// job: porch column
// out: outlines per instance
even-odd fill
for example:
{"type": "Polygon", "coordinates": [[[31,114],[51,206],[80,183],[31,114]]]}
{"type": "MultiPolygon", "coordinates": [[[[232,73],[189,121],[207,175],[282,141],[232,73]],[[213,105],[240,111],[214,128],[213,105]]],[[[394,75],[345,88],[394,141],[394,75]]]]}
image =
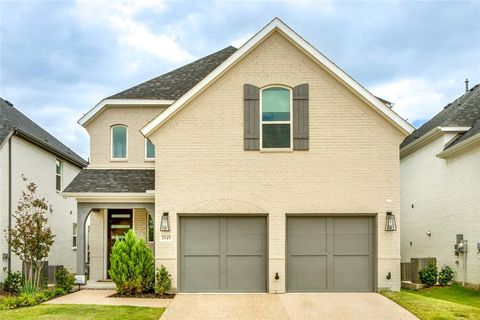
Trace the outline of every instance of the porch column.
{"type": "Polygon", "coordinates": [[[86,259],[86,221],[90,213],[94,209],[89,206],[78,202],[77,207],[77,265],[76,274],[81,275],[85,275],[86,259]]]}

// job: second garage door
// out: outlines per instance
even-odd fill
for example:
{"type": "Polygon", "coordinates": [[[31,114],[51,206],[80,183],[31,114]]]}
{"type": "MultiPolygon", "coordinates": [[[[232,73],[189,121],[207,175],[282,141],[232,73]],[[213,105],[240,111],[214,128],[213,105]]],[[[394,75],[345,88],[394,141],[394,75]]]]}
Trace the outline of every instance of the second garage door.
{"type": "Polygon", "coordinates": [[[266,217],[181,217],[180,222],[180,291],[185,292],[266,292],[266,217]]]}
{"type": "Polygon", "coordinates": [[[287,289],[291,292],[369,292],[373,291],[373,238],[374,220],[370,217],[288,217],[287,222],[287,289]]]}

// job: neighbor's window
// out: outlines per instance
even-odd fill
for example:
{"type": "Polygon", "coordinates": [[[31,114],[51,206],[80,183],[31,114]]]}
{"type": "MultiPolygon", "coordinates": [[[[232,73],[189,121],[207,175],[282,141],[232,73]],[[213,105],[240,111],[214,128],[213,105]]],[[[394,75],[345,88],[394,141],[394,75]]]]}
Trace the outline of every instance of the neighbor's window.
{"type": "Polygon", "coordinates": [[[56,191],[60,192],[62,187],[62,163],[61,161],[57,159],[56,162],[56,191]]]}
{"type": "Polygon", "coordinates": [[[291,148],[292,127],[291,114],[291,89],[280,87],[270,87],[261,90],[261,147],[265,149],[286,149],[291,148]]]}
{"type": "Polygon", "coordinates": [[[151,214],[148,214],[148,242],[153,242],[154,240],[154,222],[151,214]]]}
{"type": "Polygon", "coordinates": [[[153,160],[155,157],[155,147],[152,142],[148,139],[145,139],[145,158],[148,160],[153,160]]]}
{"type": "Polygon", "coordinates": [[[72,243],[72,247],[75,248],[77,247],[77,223],[73,223],[73,230],[72,243]]]}
{"type": "Polygon", "coordinates": [[[112,141],[112,151],[111,153],[112,159],[126,159],[127,157],[127,127],[123,125],[117,125],[112,127],[112,133],[111,131],[112,141]]]}

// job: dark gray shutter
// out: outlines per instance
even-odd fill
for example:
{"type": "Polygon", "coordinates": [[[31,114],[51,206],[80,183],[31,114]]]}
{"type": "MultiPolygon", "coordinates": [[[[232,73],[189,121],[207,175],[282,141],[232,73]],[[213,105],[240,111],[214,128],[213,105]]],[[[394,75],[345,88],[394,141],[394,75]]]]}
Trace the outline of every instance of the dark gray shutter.
{"type": "Polygon", "coordinates": [[[308,84],[302,84],[293,88],[293,150],[309,150],[309,88],[308,84]]]}
{"type": "Polygon", "coordinates": [[[259,88],[249,84],[245,84],[244,87],[244,150],[259,150],[260,121],[259,116],[259,88]]]}

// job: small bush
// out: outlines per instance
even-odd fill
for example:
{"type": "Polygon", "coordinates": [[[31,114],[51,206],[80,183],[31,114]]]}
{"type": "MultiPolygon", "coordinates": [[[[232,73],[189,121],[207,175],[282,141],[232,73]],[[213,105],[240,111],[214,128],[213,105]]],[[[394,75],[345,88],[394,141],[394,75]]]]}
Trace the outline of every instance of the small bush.
{"type": "Polygon", "coordinates": [[[143,239],[138,239],[133,230],[129,230],[126,235],[124,240],[117,240],[112,250],[110,258],[110,267],[109,274],[112,280],[116,285],[118,293],[126,295],[135,295],[152,289],[155,278],[155,273],[153,257],[152,253],[143,239]]]}
{"type": "Polygon", "coordinates": [[[156,294],[158,294],[163,295],[165,291],[169,291],[171,289],[172,285],[172,280],[171,276],[164,265],[161,265],[161,267],[156,269],[156,282],[154,288],[156,294]]]}
{"type": "Polygon", "coordinates": [[[437,283],[438,269],[436,265],[430,263],[419,272],[420,279],[424,285],[425,284],[428,287],[433,286],[437,283]]]}
{"type": "Polygon", "coordinates": [[[438,281],[441,286],[446,286],[452,280],[454,275],[454,271],[448,266],[444,265],[441,269],[438,276],[438,281]]]}
{"type": "Polygon", "coordinates": [[[26,281],[20,291],[20,294],[34,295],[35,294],[39,291],[38,290],[33,284],[33,283],[26,281]]]}
{"type": "Polygon", "coordinates": [[[10,293],[18,293],[20,292],[23,285],[24,279],[23,275],[19,272],[8,272],[5,280],[3,286],[3,290],[10,293]]]}
{"type": "Polygon", "coordinates": [[[64,290],[64,292],[71,292],[75,284],[75,276],[72,274],[68,272],[68,270],[63,267],[56,271],[56,287],[64,290]]]}

